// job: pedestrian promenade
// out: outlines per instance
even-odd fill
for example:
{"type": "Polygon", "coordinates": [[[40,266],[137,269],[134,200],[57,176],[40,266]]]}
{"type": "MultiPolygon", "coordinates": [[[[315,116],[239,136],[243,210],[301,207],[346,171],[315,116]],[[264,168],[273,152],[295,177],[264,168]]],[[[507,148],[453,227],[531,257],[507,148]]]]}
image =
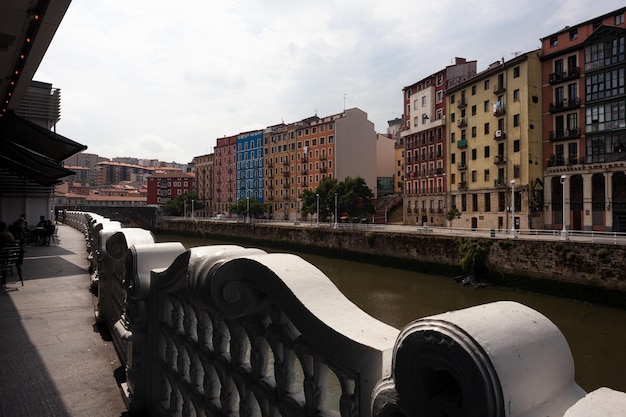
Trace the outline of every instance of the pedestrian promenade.
{"type": "Polygon", "coordinates": [[[128,415],[116,378],[122,377],[124,373],[108,333],[95,324],[92,296],[89,291],[90,281],[84,236],[81,232],[60,223],[58,229],[59,242],[48,245],[26,247],[23,268],[24,287],[17,280],[17,274],[9,275],[6,290],[0,290],[0,417],[79,417],[119,417],[128,415]]]}

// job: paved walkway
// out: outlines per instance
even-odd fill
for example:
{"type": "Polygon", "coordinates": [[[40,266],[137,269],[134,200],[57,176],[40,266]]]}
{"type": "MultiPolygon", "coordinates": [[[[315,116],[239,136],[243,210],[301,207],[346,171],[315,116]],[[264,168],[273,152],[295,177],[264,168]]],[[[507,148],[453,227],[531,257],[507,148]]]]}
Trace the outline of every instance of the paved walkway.
{"type": "Polygon", "coordinates": [[[7,290],[0,290],[0,417],[77,417],[113,417],[128,416],[116,378],[124,374],[108,333],[95,325],[92,296],[89,291],[90,277],[88,273],[84,238],[82,233],[68,226],[59,224],[59,245],[26,247],[23,269],[24,286],[12,281],[17,275],[9,275],[7,290]]]}

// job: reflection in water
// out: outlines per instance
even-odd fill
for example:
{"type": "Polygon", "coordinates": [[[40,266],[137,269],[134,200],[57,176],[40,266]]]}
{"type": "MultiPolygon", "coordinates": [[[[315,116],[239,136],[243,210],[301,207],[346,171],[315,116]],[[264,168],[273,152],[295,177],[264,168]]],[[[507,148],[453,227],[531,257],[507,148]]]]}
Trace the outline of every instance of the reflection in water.
{"type": "MultiPolygon", "coordinates": [[[[571,348],[575,363],[576,380],[583,389],[590,391],[603,386],[626,392],[626,310],[615,309],[558,298],[506,289],[490,288],[475,289],[460,286],[449,278],[404,270],[298,253],[302,257],[323,271],[349,299],[370,315],[398,329],[416,319],[444,312],[500,300],[510,300],[522,303],[540,312],[554,322],[565,336],[571,348]]],[[[162,241],[181,241],[186,247],[225,243],[177,236],[167,235],[156,238],[162,241]]]]}

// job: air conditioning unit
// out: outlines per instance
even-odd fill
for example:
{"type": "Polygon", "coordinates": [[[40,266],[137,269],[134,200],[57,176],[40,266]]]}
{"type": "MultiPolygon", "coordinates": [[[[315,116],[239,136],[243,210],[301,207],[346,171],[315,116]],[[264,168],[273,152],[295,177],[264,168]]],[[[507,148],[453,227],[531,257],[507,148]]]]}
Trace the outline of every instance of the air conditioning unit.
{"type": "Polygon", "coordinates": [[[495,137],[497,138],[502,137],[502,130],[496,130],[495,133],[495,137]]]}

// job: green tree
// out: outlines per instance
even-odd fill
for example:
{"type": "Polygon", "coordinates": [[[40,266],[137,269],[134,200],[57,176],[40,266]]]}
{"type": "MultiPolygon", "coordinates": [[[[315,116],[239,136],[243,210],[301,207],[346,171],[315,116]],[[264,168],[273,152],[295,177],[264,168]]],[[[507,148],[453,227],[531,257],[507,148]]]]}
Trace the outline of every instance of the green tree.
{"type": "Polygon", "coordinates": [[[248,207],[249,209],[250,218],[254,218],[262,216],[265,210],[265,205],[261,203],[256,199],[248,199],[250,200],[244,198],[239,200],[238,202],[232,205],[228,209],[229,213],[238,215],[239,216],[246,216],[248,213],[248,207]]]}
{"type": "Polygon", "coordinates": [[[359,177],[355,178],[347,177],[345,181],[339,182],[334,178],[325,178],[314,191],[310,190],[305,190],[300,196],[303,202],[301,209],[301,213],[303,217],[316,214],[318,207],[318,194],[319,196],[319,211],[320,221],[326,221],[331,220],[336,210],[338,216],[346,215],[352,218],[361,218],[371,216],[375,211],[372,200],[373,194],[363,179],[359,177]],[[337,194],[337,208],[335,208],[335,194],[337,194]]]}
{"type": "Polygon", "coordinates": [[[185,213],[185,207],[187,213],[191,215],[192,210],[199,210],[205,207],[199,200],[196,193],[192,191],[184,193],[171,200],[167,201],[163,208],[165,215],[174,216],[183,216],[185,213]]]}
{"type": "Polygon", "coordinates": [[[461,213],[456,207],[452,207],[446,214],[446,218],[450,223],[450,227],[452,226],[452,222],[454,219],[458,219],[461,217],[461,213]]]}

